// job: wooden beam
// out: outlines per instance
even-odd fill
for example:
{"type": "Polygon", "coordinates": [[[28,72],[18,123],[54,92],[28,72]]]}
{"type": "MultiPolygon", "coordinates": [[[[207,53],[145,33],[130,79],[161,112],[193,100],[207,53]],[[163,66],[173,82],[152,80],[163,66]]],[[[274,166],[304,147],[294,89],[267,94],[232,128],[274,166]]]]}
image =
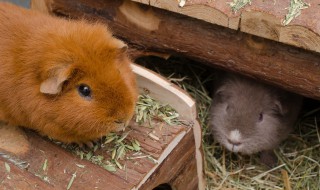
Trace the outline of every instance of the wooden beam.
{"type": "Polygon", "coordinates": [[[144,51],[153,51],[185,56],[223,69],[240,73],[250,76],[311,98],[320,99],[320,54],[306,51],[301,49],[286,45],[222,27],[189,17],[125,0],[113,1],[108,1],[98,0],[94,1],[82,0],[71,0],[67,1],[59,0],[45,0],[49,12],[56,15],[72,18],[85,18],[93,20],[98,20],[107,23],[116,35],[128,42],[131,47],[144,51]]]}
{"type": "Polygon", "coordinates": [[[314,51],[320,52],[320,23],[319,21],[320,13],[318,4],[319,0],[309,0],[306,2],[310,5],[308,8],[301,10],[301,14],[295,18],[286,26],[283,24],[286,14],[288,13],[291,0],[272,1],[258,0],[253,1],[248,5],[236,12],[232,11],[230,4],[225,1],[217,1],[199,0],[187,1],[183,7],[178,6],[179,1],[175,0],[131,0],[159,8],[196,18],[211,23],[259,36],[314,51]]]}

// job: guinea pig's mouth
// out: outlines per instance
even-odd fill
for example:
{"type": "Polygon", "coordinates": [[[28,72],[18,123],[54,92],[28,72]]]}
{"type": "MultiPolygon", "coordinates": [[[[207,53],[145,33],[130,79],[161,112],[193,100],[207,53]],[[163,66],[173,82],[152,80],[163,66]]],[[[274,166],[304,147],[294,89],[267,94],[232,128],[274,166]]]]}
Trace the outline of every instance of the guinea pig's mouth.
{"type": "Polygon", "coordinates": [[[243,146],[242,144],[234,144],[229,142],[225,142],[224,144],[227,149],[232,152],[238,153],[239,151],[240,153],[243,146]]]}
{"type": "Polygon", "coordinates": [[[126,126],[124,125],[120,125],[116,127],[118,128],[115,129],[116,132],[123,131],[125,130],[126,126]]]}
{"type": "Polygon", "coordinates": [[[250,155],[256,153],[257,153],[257,151],[253,149],[251,148],[253,147],[248,147],[248,142],[236,143],[228,142],[230,141],[226,140],[223,143],[223,144],[225,147],[227,149],[232,152],[236,153],[240,153],[244,155],[250,155]]]}
{"type": "Polygon", "coordinates": [[[237,129],[233,130],[229,133],[225,135],[224,142],[225,147],[229,150],[236,153],[238,152],[242,152],[244,145],[244,144],[241,132],[237,129]]]}
{"type": "Polygon", "coordinates": [[[116,130],[116,132],[123,131],[124,131],[127,126],[129,125],[130,121],[131,120],[126,120],[128,121],[115,122],[117,127],[116,130]]]}

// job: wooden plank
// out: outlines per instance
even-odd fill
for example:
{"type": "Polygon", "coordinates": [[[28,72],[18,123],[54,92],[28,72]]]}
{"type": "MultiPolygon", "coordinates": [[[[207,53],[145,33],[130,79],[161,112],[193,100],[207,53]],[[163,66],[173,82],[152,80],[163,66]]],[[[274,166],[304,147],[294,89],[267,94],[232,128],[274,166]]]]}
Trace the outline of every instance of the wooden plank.
{"type": "Polygon", "coordinates": [[[195,156],[195,148],[193,131],[189,131],[186,135],[184,139],[180,142],[182,146],[177,147],[170,155],[170,159],[166,159],[161,165],[155,172],[156,175],[151,176],[140,188],[147,190],[151,187],[156,187],[161,184],[167,183],[170,184],[173,189],[189,190],[193,190],[198,189],[198,180],[194,177],[193,173],[197,173],[197,164],[195,159],[193,159],[195,156]],[[175,174],[173,179],[171,174],[175,174]]]}
{"type": "Polygon", "coordinates": [[[165,78],[156,73],[152,71],[148,71],[143,67],[136,64],[132,64],[132,68],[134,73],[136,73],[140,93],[147,93],[154,98],[158,100],[162,100],[163,103],[168,104],[175,108],[178,113],[183,117],[188,120],[192,119],[197,117],[196,109],[196,105],[193,99],[181,89],[172,83],[167,81],[165,78]],[[162,91],[166,88],[166,92],[162,91]]]}
{"type": "Polygon", "coordinates": [[[34,133],[29,131],[25,131],[30,149],[25,154],[21,155],[8,154],[8,156],[13,157],[29,164],[28,171],[29,172],[43,181],[45,181],[56,189],[66,189],[74,173],[77,176],[72,184],[72,189],[81,189],[85,183],[86,188],[95,189],[103,189],[106,187],[117,190],[124,189],[131,189],[128,187],[133,186],[132,182],[123,180],[122,176],[119,176],[112,173],[108,172],[102,168],[87,161],[81,160],[70,153],[65,151],[61,148],[51,142],[45,140],[34,133]],[[43,169],[44,162],[47,162],[47,169],[43,169]],[[84,168],[79,168],[76,164],[84,165],[84,168]]]}
{"type": "MultiPolygon", "coordinates": [[[[32,176],[56,189],[66,189],[73,175],[77,175],[72,184],[72,189],[81,189],[85,183],[86,188],[95,189],[119,189],[135,189],[144,179],[158,174],[150,171],[157,169],[172,150],[176,148],[180,140],[184,138],[187,128],[182,126],[162,126],[161,131],[159,128],[151,129],[139,126],[135,123],[131,123],[127,130],[132,130],[127,137],[127,140],[138,139],[145,154],[153,157],[159,164],[153,163],[147,158],[119,161],[122,165],[126,165],[126,170],[119,169],[115,172],[109,172],[100,167],[85,160],[81,160],[49,141],[45,140],[34,133],[29,131],[22,132],[24,140],[18,140],[13,136],[9,139],[13,142],[9,144],[7,143],[0,147],[4,147],[21,145],[28,148],[27,150],[23,149],[6,153],[4,149],[0,148],[0,152],[4,152],[3,155],[5,155],[9,162],[20,163],[21,161],[28,164],[28,176],[32,176]],[[160,139],[155,141],[147,135],[151,132],[160,139]],[[77,165],[84,165],[84,168],[78,167],[77,165]],[[43,169],[46,162],[47,169],[43,169]],[[167,150],[168,146],[170,150],[167,150]],[[178,142],[173,142],[177,140],[178,142]]],[[[103,156],[110,159],[111,153],[104,149],[100,149],[94,154],[103,156]]],[[[10,127],[6,127],[6,134],[16,134],[17,129],[10,127]]],[[[196,163],[195,155],[187,154],[189,158],[196,163]]],[[[20,175],[15,169],[13,175],[20,175]]],[[[180,160],[179,156],[170,159],[180,160]]],[[[194,144],[194,138],[188,144],[194,144]]],[[[194,146],[190,148],[195,152],[194,146]]],[[[184,144],[181,144],[183,148],[186,148],[184,144]]],[[[0,132],[4,132],[2,127],[0,132]]],[[[198,185],[198,179],[195,184],[198,185]]],[[[129,154],[128,156],[133,156],[129,154]]]]}
{"type": "Polygon", "coordinates": [[[316,99],[320,99],[320,54],[313,53],[289,46],[214,25],[185,16],[131,2],[132,1],[107,1],[97,0],[93,2],[84,0],[72,0],[68,1],[56,0],[48,1],[48,10],[54,14],[75,18],[82,18],[95,19],[107,23],[117,36],[126,40],[131,46],[138,49],[162,52],[183,55],[220,68],[244,74],[261,80],[299,94],[316,99]],[[149,23],[148,25],[139,23],[149,23]]]}
{"type": "MultiPolygon", "coordinates": [[[[181,159],[181,156],[176,154],[172,153],[178,151],[178,149],[186,144],[186,142],[193,144],[194,148],[188,147],[189,151],[184,150],[190,159],[195,161],[195,165],[190,164],[190,168],[186,169],[184,165],[180,165],[185,161],[177,161],[177,167],[179,166],[181,171],[182,170],[186,172],[182,172],[180,177],[175,177],[179,174],[172,172],[170,176],[172,184],[178,183],[183,179],[193,178],[194,179],[189,181],[183,184],[186,185],[195,185],[199,189],[204,189],[205,187],[203,164],[202,141],[202,134],[201,127],[197,119],[197,114],[195,102],[185,92],[178,88],[173,84],[169,82],[163,77],[151,71],[148,71],[144,68],[135,64],[132,64],[133,71],[137,74],[137,82],[141,93],[149,92],[150,96],[170,105],[177,110],[181,118],[187,121],[191,121],[188,126],[192,126],[192,132],[193,140],[188,141],[184,140],[186,136],[180,141],[171,142],[177,147],[171,151],[169,157],[164,160],[164,157],[160,158],[159,159],[165,162],[168,160],[181,159]],[[195,166],[195,170],[190,169],[195,166]],[[196,172],[197,177],[193,176],[196,172]],[[166,91],[160,90],[162,89],[166,89],[166,91]],[[192,171],[191,173],[187,171],[192,171]],[[189,152],[193,151],[194,153],[189,152]]],[[[156,135],[163,139],[166,143],[168,140],[167,132],[164,133],[159,131],[159,128],[157,128],[156,134],[163,134],[161,135],[156,135]]],[[[148,189],[144,184],[149,178],[147,175],[137,188],[138,190],[142,185],[148,189]]],[[[150,177],[157,176],[155,177],[159,178],[159,173],[155,170],[150,177]]],[[[171,133],[178,133],[173,131],[179,128],[173,129],[171,125],[170,129],[171,133]]],[[[171,164],[163,164],[166,166],[159,166],[162,167],[166,167],[171,168],[171,164]]],[[[191,132],[187,130],[187,134],[191,135],[191,132]]],[[[167,169],[161,169],[162,171],[167,169]]],[[[178,138],[174,139],[177,140],[178,138]]]]}
{"type": "Polygon", "coordinates": [[[1,155],[4,153],[0,153],[0,184],[0,188],[4,190],[18,189],[22,189],[43,190],[54,190],[54,188],[50,185],[42,181],[42,180],[35,176],[31,174],[25,170],[19,168],[12,163],[2,158],[1,155]],[[7,170],[6,166],[7,164],[7,166],[9,170],[7,170]]]}
{"type": "MultiPolygon", "coordinates": [[[[100,167],[85,160],[81,160],[49,141],[45,140],[34,133],[27,130],[26,132],[22,132],[24,140],[20,140],[12,136],[8,139],[13,143],[7,143],[1,146],[0,145],[0,152],[6,151],[2,147],[19,146],[27,147],[27,149],[15,150],[6,154],[7,158],[13,158],[10,160],[18,160],[28,164],[28,172],[55,188],[66,189],[73,175],[77,176],[72,184],[72,188],[76,189],[80,189],[85,182],[86,188],[95,189],[121,189],[133,189],[139,185],[148,174],[150,176],[154,173],[150,171],[159,167],[159,165],[150,161],[148,158],[144,158],[132,160],[127,160],[119,161],[122,165],[126,165],[126,170],[118,170],[112,173],[107,171],[100,167]],[[42,169],[45,162],[48,169],[42,169]],[[86,166],[83,168],[78,167],[76,164],[86,166]]],[[[162,126],[161,131],[158,126],[153,129],[138,126],[136,123],[132,122],[127,130],[131,130],[127,138],[128,140],[137,139],[140,143],[144,154],[152,156],[160,165],[163,161],[177,145],[177,143],[183,138],[188,128],[181,126],[162,126]],[[147,135],[151,132],[160,139],[155,141],[147,135]],[[169,151],[165,149],[171,147],[169,151]],[[177,140],[178,142],[173,142],[177,140]]],[[[18,129],[7,126],[3,124],[0,130],[1,134],[16,134],[18,129]]],[[[94,154],[103,156],[110,159],[112,154],[104,149],[100,149],[94,154]]],[[[195,156],[189,155],[191,159],[195,160],[195,156]]],[[[191,144],[195,144],[192,138],[191,144]]],[[[171,159],[180,159],[180,157],[171,159]]],[[[193,148],[193,152],[196,150],[193,148]]],[[[6,149],[10,151],[12,149],[6,149]]]]}
{"type": "Polygon", "coordinates": [[[252,1],[251,5],[248,5],[244,8],[234,13],[227,1],[222,1],[192,0],[187,0],[185,5],[183,7],[179,7],[179,1],[175,0],[131,0],[133,1],[185,15],[236,30],[238,30],[258,36],[270,39],[314,51],[320,52],[320,24],[319,19],[320,17],[319,4],[318,0],[305,0],[306,3],[310,4],[310,7],[301,11],[301,15],[293,19],[288,26],[284,26],[282,23],[285,17],[288,12],[288,8],[291,0],[272,1],[258,0],[252,1]]]}
{"type": "Polygon", "coordinates": [[[131,0],[133,1],[145,4],[162,9],[167,10],[199,19],[207,22],[216,24],[227,27],[231,26],[230,27],[234,29],[238,28],[240,17],[239,19],[238,13],[235,17],[233,14],[228,15],[230,8],[225,1],[207,1],[203,2],[195,1],[189,1],[187,0],[185,6],[181,7],[179,5],[179,1],[175,0],[131,0]],[[230,26],[230,19],[234,18],[233,25],[230,26]]]}

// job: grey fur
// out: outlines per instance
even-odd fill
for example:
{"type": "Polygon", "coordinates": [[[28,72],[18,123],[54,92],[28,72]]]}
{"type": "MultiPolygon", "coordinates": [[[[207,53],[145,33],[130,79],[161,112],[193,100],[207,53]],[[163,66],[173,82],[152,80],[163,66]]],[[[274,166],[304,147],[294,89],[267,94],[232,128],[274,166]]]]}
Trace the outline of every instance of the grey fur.
{"type": "Polygon", "coordinates": [[[212,128],[212,132],[215,139],[230,150],[236,152],[240,152],[244,154],[251,154],[262,151],[271,150],[277,147],[281,141],[287,138],[288,134],[292,131],[295,122],[299,113],[302,102],[302,97],[256,81],[245,77],[228,74],[221,79],[215,89],[211,109],[211,115],[210,124],[212,128]],[[230,132],[237,129],[241,134],[240,144],[237,148],[229,143],[227,137],[230,132]],[[261,112],[263,118],[260,122],[259,118],[261,112]]]}

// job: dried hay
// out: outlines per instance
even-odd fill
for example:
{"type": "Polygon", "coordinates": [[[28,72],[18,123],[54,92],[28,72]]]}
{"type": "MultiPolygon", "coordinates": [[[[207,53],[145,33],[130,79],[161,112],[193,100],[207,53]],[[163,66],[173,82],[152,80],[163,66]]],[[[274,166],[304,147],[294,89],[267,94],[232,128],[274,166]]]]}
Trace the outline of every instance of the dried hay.
{"type": "MultiPolygon", "coordinates": [[[[320,120],[320,105],[317,101],[318,108],[312,109],[308,112],[302,115],[297,124],[296,129],[282,145],[275,152],[279,160],[278,164],[275,168],[270,169],[260,163],[258,155],[244,156],[234,154],[226,150],[213,140],[210,134],[208,123],[208,118],[210,103],[210,82],[215,80],[214,72],[207,67],[203,65],[192,63],[188,60],[172,59],[166,61],[156,58],[140,59],[138,62],[143,65],[165,76],[172,82],[176,84],[186,91],[196,100],[197,104],[199,118],[203,129],[203,144],[205,155],[205,170],[207,183],[206,190],[226,189],[257,190],[262,189],[267,190],[282,189],[289,190],[308,189],[312,190],[319,189],[320,185],[320,134],[318,124],[320,120]]],[[[304,112],[308,111],[309,107],[304,112]]]]}

